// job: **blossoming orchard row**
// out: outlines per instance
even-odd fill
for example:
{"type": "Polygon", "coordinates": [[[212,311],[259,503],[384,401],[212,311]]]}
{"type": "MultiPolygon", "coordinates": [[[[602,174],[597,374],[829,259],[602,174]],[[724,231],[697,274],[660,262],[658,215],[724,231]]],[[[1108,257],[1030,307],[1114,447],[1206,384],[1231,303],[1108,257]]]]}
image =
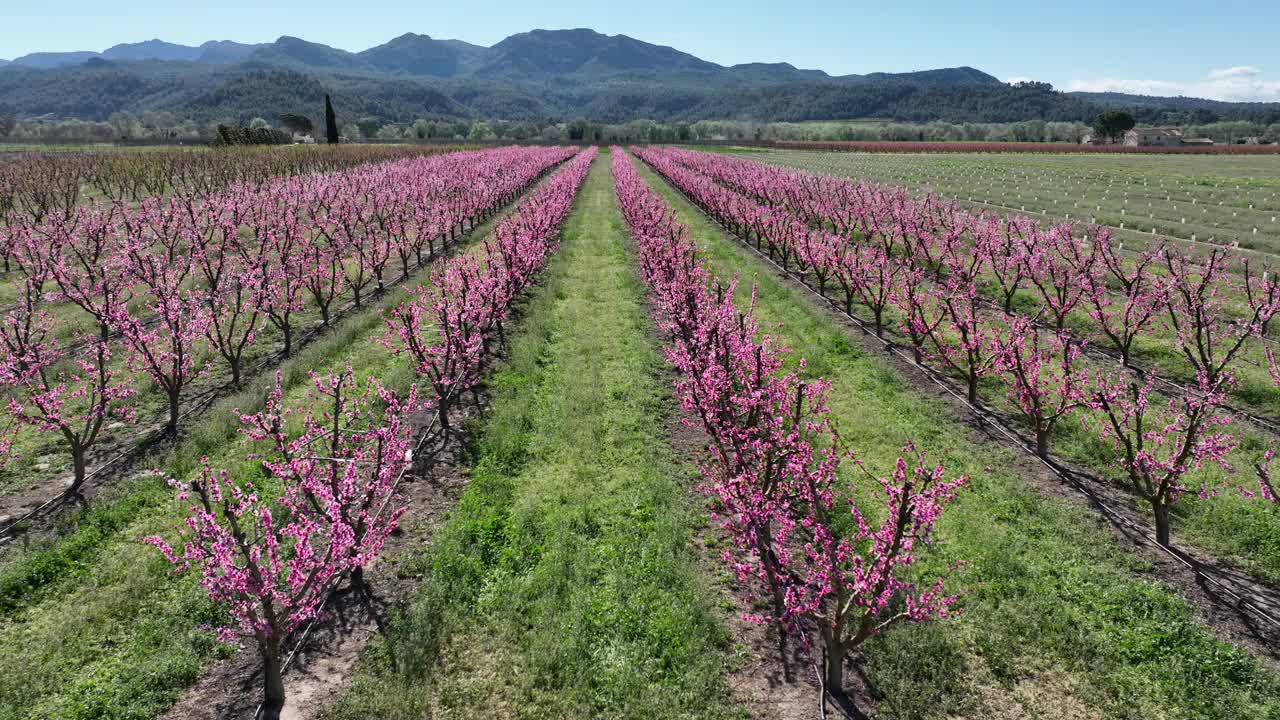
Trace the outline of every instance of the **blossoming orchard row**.
{"type": "Polygon", "coordinates": [[[946,478],[942,466],[930,466],[908,445],[889,478],[877,478],[854,460],[862,474],[877,481],[883,490],[883,517],[877,528],[871,521],[880,511],[864,514],[851,499],[849,486],[837,482],[838,467],[849,458],[827,416],[828,381],[806,381],[782,370],[786,351],[761,332],[750,311],[740,311],[733,302],[734,287],[715,286],[684,226],[636,172],[629,157],[618,148],[612,155],[617,194],[639,253],[643,277],[652,294],[656,322],[667,340],[666,357],[678,372],[674,387],[686,413],[708,438],[709,456],[701,468],[705,491],[712,497],[720,525],[733,542],[725,557],[743,585],[763,587],[772,603],[772,621],[807,645],[806,625],[815,625],[822,640],[827,688],[841,690],[846,654],[893,623],[948,616],[955,598],[944,595],[941,577],[919,589],[902,576],[928,541],[944,506],[968,478],[946,478]],[[896,598],[905,598],[904,605],[890,604],[896,598]]]}
{"type": "MultiPolygon", "coordinates": [[[[179,195],[147,198],[135,207],[120,202],[93,204],[45,217],[42,222],[0,228],[0,234],[22,272],[18,302],[6,312],[0,328],[0,380],[8,399],[6,410],[15,431],[19,424],[62,435],[73,458],[73,493],[86,476],[86,458],[108,418],[131,417],[137,377],[148,377],[167,398],[169,431],[177,428],[184,389],[214,364],[197,362],[205,355],[226,363],[234,384],[239,382],[246,353],[270,326],[283,338],[283,355],[291,351],[296,316],[311,305],[327,326],[337,302],[348,297],[358,309],[369,292],[382,292],[388,280],[388,267],[397,261],[404,275],[433,258],[465,229],[488,217],[551,167],[573,154],[571,148],[506,149],[436,155],[366,166],[338,172],[282,178],[258,185],[244,184],[207,196],[179,195]]],[[[0,446],[13,436],[0,435],[0,446]]]]}
{"type": "MultiPolygon", "coordinates": [[[[928,276],[947,282],[965,259],[976,291],[999,303],[1004,314],[1013,314],[1016,302],[1029,300],[1036,315],[1049,318],[1057,331],[1066,328],[1071,320],[1097,325],[1095,336],[1109,342],[1123,365],[1133,367],[1135,341],[1153,329],[1165,330],[1153,321],[1165,312],[1158,275],[1165,273],[1184,283],[1197,272],[1215,293],[1223,293],[1225,320],[1236,321],[1258,314],[1257,304],[1273,304],[1280,279],[1251,271],[1258,263],[1242,256],[1233,268],[1225,249],[1210,253],[1208,262],[1198,262],[1165,246],[1135,255],[1132,261],[1113,244],[1109,228],[1090,227],[1083,244],[1075,238],[1070,222],[1044,228],[1029,217],[973,214],[956,204],[932,198],[912,199],[902,190],[783,170],[762,177],[757,163],[718,163],[713,156],[691,155],[683,159],[712,163],[687,166],[769,208],[754,220],[766,226],[744,228],[769,242],[771,236],[789,238],[777,247],[784,270],[793,259],[825,286],[834,257],[848,246],[844,236],[876,240],[887,258],[902,256],[928,276]],[[1130,317],[1119,310],[1122,300],[1137,314],[1137,323],[1122,322],[1130,317]]],[[[882,307],[876,307],[877,331],[882,331],[882,307]]],[[[845,283],[846,303],[851,303],[850,286],[845,283]]]]}
{"type": "Polygon", "coordinates": [[[777,259],[784,269],[812,279],[824,295],[829,281],[841,287],[846,312],[852,313],[855,301],[869,310],[876,333],[883,333],[892,312],[918,363],[928,359],[964,378],[969,402],[976,405],[981,378],[1001,378],[1009,400],[1034,430],[1038,454],[1047,458],[1049,436],[1056,423],[1074,413],[1096,418],[1099,434],[1109,442],[1132,490],[1152,506],[1158,542],[1169,544],[1169,511],[1187,489],[1185,476],[1207,463],[1222,463],[1237,444],[1223,406],[1249,342],[1263,336],[1280,307],[1278,278],[1218,251],[1201,260],[1165,247],[1139,255],[1133,263],[1119,256],[1106,229],[1090,228],[1090,242],[1078,243],[1068,223],[1046,228],[1027,218],[974,215],[956,205],[842,179],[809,175],[707,153],[648,149],[637,153],[714,217],[777,259]],[[1158,327],[1168,339],[1172,356],[1185,365],[1181,390],[1161,399],[1155,390],[1171,382],[1156,367],[1133,369],[1131,350],[1138,339],[1152,336],[1158,327]],[[1079,360],[1087,341],[1068,322],[1077,310],[1088,316],[1088,329],[1110,344],[1122,367],[1092,367],[1079,360]],[[1014,302],[1028,293],[1034,298],[1028,311],[1014,302]],[[984,286],[994,286],[994,305],[983,295],[984,286]],[[1240,262],[1239,273],[1227,271],[1231,262],[1240,262]]]}
{"type": "Polygon", "coordinates": [[[180,549],[161,537],[147,538],[180,570],[195,567],[210,598],[226,607],[237,624],[222,635],[252,637],[265,663],[264,717],[277,718],[284,702],[282,643],[293,632],[316,616],[333,584],[348,570],[355,576],[374,558],[406,508],[395,489],[427,436],[415,443],[409,413],[432,409],[446,432],[449,409],[463,392],[475,385],[517,297],[532,282],[556,246],[559,229],[595,155],[595,148],[582,152],[502,220],[477,256],[458,256],[433,271],[431,286],[388,314],[386,344],[391,351],[406,355],[431,390],[420,397],[416,384],[401,398],[370,377],[361,393],[353,390],[353,372],[314,378],[314,407],[294,410],[306,414],[300,436],[288,435],[279,381],[263,412],[242,418],[242,432],[265,447],[261,461],[269,480],[260,486],[207,465],[189,487],[175,481],[183,500],[195,493],[180,549]]]}

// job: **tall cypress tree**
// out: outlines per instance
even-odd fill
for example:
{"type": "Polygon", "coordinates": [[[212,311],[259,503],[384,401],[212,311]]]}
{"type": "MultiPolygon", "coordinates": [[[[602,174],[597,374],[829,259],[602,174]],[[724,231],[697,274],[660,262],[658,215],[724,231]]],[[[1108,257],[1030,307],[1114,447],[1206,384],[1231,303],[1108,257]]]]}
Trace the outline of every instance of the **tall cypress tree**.
{"type": "Polygon", "coordinates": [[[330,144],[339,144],[339,135],[336,120],[336,116],[329,95],[325,95],[325,117],[327,141],[330,144]]]}

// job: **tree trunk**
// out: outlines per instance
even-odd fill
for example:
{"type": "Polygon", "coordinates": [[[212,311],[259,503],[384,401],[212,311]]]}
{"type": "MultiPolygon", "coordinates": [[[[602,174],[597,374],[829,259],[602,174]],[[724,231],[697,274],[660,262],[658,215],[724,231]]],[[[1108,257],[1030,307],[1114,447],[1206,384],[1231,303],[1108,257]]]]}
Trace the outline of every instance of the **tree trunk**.
{"type": "Polygon", "coordinates": [[[74,472],[73,483],[68,490],[69,495],[78,493],[86,478],[87,472],[85,453],[84,449],[77,444],[72,447],[73,470],[74,472]]]}
{"type": "Polygon", "coordinates": [[[285,703],[285,693],[282,674],[283,670],[278,647],[273,641],[267,641],[262,648],[264,667],[264,679],[263,720],[278,720],[285,703]]]}
{"type": "Polygon", "coordinates": [[[757,540],[757,547],[764,564],[768,584],[772,600],[774,616],[774,627],[778,635],[778,652],[783,664],[785,678],[790,682],[791,676],[790,664],[788,660],[788,644],[787,629],[781,620],[785,615],[785,597],[782,587],[773,570],[774,557],[765,540],[757,540]]]}
{"type": "Polygon", "coordinates": [[[1038,456],[1045,460],[1049,460],[1048,445],[1048,431],[1038,428],[1036,430],[1036,451],[1038,456]]]}
{"type": "Polygon", "coordinates": [[[176,433],[180,414],[179,404],[180,398],[180,388],[174,388],[168,392],[169,410],[169,417],[166,429],[167,431],[176,433]]]}
{"type": "Polygon", "coordinates": [[[233,386],[237,387],[240,385],[242,372],[241,363],[241,358],[237,356],[231,358],[229,361],[233,377],[233,386]]]}
{"type": "Polygon", "coordinates": [[[978,396],[978,376],[973,372],[969,372],[967,380],[967,396],[968,402],[972,405],[976,405],[978,396]]]}
{"type": "Polygon", "coordinates": [[[282,328],[284,345],[283,354],[286,357],[290,357],[292,352],[292,328],[291,323],[285,322],[282,328]]]}
{"type": "Polygon", "coordinates": [[[1155,519],[1157,542],[1162,546],[1169,547],[1170,543],[1170,527],[1169,506],[1161,501],[1159,498],[1154,498],[1152,503],[1155,519]]]}
{"type": "Polygon", "coordinates": [[[438,401],[438,416],[440,420],[442,431],[447,434],[451,432],[451,427],[449,421],[449,410],[451,402],[441,395],[438,401]]]}
{"type": "Polygon", "coordinates": [[[834,631],[824,631],[825,653],[825,674],[824,685],[827,692],[834,695],[841,693],[843,689],[843,674],[844,648],[838,637],[838,633],[834,631]]]}

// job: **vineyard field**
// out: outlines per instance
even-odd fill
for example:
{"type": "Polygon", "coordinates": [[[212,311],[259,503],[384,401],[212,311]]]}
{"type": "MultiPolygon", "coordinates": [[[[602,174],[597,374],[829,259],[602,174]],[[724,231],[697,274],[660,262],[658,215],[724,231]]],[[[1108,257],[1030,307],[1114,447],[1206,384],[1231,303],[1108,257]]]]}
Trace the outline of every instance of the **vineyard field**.
{"type": "Polygon", "coordinates": [[[1094,220],[1117,230],[1117,238],[1136,248],[1150,243],[1152,228],[1159,237],[1241,247],[1271,253],[1280,252],[1280,165],[1273,156],[1239,156],[910,153],[886,154],[753,149],[744,156],[770,164],[898,186],[972,204],[978,210],[1027,214],[1046,222],[1094,220]]]}

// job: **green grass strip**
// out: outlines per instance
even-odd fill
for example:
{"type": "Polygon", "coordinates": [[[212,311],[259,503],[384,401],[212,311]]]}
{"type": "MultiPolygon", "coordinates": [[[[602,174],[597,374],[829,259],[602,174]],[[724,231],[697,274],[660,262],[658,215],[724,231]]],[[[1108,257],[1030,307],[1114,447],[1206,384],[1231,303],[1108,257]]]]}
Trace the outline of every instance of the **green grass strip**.
{"type": "Polygon", "coordinates": [[[603,154],[589,175],[565,229],[563,245],[527,308],[509,357],[492,378],[493,408],[477,440],[477,461],[460,506],[421,557],[422,586],[416,600],[366,656],[354,687],[331,714],[339,718],[419,718],[433,712],[464,717],[573,718],[736,718],[723,681],[725,634],[699,581],[689,549],[693,517],[686,491],[691,472],[676,461],[663,425],[663,403],[668,391],[651,326],[643,307],[644,291],[627,252],[625,228],[614,198],[607,154],[603,154]]]}

